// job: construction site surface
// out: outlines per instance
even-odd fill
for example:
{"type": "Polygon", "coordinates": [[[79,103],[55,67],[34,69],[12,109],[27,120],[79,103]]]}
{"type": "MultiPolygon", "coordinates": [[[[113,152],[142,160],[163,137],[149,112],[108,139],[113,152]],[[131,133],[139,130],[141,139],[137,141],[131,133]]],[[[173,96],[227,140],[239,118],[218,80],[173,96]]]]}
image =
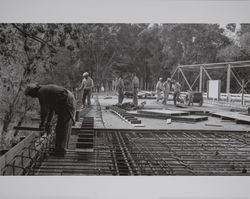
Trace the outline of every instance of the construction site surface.
{"type": "MultiPolygon", "coordinates": [[[[54,139],[53,134],[40,136],[31,131],[29,136],[1,157],[1,175],[117,175],[191,175],[206,176],[210,175],[221,176],[240,176],[250,175],[250,116],[245,112],[231,112],[232,107],[204,102],[203,106],[174,106],[173,101],[169,101],[167,105],[162,104],[154,99],[139,99],[139,104],[144,103],[142,108],[135,110],[125,110],[115,105],[118,100],[116,95],[107,96],[98,94],[92,98],[92,106],[84,109],[79,109],[80,119],[72,129],[67,152],[63,154],[57,154],[53,153],[54,139]]],[[[131,102],[133,99],[125,99],[124,103],[131,102]]]]}

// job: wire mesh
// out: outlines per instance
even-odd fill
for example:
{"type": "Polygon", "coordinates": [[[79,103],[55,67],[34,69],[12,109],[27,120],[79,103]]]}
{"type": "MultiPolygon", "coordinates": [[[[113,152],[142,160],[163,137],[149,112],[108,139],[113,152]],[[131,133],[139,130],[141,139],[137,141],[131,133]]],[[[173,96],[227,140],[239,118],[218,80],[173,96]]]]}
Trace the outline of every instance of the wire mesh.
{"type": "Polygon", "coordinates": [[[202,131],[198,132],[182,131],[146,131],[138,130],[134,131],[112,130],[95,130],[94,141],[94,150],[90,152],[88,151],[79,152],[72,150],[68,151],[64,156],[55,156],[52,154],[44,158],[40,166],[33,169],[33,175],[216,175],[220,176],[227,175],[249,175],[250,167],[250,136],[248,133],[222,132],[208,132],[202,131]]]}

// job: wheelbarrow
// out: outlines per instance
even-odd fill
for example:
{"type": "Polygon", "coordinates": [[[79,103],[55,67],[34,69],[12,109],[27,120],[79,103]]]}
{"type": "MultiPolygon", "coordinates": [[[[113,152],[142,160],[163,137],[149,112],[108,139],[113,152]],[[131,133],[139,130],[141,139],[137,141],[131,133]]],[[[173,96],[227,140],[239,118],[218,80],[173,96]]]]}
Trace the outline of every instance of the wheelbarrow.
{"type": "Polygon", "coordinates": [[[202,106],[203,104],[203,96],[201,92],[197,92],[189,91],[185,98],[186,103],[189,107],[192,103],[193,106],[194,103],[198,103],[199,106],[202,106]]]}

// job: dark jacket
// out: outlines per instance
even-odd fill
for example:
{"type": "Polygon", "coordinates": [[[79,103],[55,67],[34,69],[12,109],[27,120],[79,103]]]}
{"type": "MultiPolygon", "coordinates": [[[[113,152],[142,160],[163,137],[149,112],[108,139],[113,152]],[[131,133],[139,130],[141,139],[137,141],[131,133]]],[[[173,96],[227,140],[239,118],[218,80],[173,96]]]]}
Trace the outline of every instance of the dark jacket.
{"type": "Polygon", "coordinates": [[[47,121],[50,122],[53,116],[54,111],[57,115],[64,114],[70,114],[73,120],[75,108],[75,100],[71,92],[64,88],[56,85],[50,84],[52,85],[41,85],[40,88],[37,93],[37,97],[38,97],[41,109],[41,124],[43,124],[47,117],[48,117],[47,121]]]}

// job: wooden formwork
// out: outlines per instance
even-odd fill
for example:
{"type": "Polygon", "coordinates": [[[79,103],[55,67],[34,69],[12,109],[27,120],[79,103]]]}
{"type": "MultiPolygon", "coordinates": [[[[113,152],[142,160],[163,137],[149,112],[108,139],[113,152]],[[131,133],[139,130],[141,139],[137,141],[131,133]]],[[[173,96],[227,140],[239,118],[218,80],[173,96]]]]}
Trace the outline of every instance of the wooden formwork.
{"type": "Polygon", "coordinates": [[[49,144],[51,137],[52,136],[43,136],[42,138],[40,133],[36,132],[37,133],[32,133],[7,152],[7,153],[0,157],[0,175],[23,175],[27,173],[29,169],[29,168],[36,160],[40,154],[43,149],[49,144]]]}

